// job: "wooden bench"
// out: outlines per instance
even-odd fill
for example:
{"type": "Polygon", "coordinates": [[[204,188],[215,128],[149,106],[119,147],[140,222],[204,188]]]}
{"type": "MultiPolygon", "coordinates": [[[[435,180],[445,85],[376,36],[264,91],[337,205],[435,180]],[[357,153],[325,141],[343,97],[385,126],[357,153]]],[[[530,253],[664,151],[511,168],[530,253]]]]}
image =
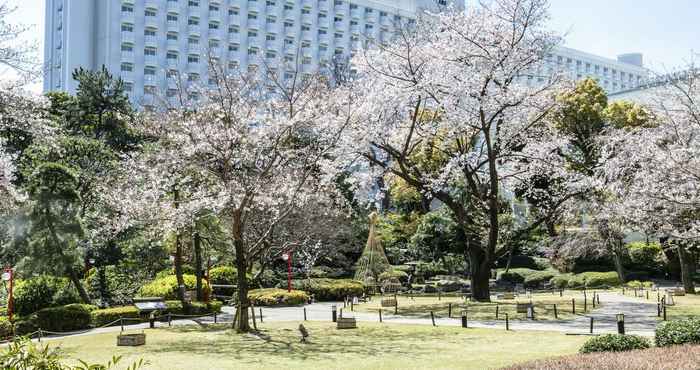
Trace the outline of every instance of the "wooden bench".
{"type": "Polygon", "coordinates": [[[352,329],[357,328],[356,321],[357,320],[353,317],[344,317],[346,318],[341,317],[337,319],[337,329],[352,329]]]}
{"type": "Polygon", "coordinates": [[[686,293],[684,288],[674,288],[669,290],[673,296],[685,296],[686,293]]]}
{"type": "Polygon", "coordinates": [[[497,295],[497,299],[499,299],[510,300],[515,299],[515,294],[513,293],[505,293],[497,295]]]}
{"type": "Polygon", "coordinates": [[[519,313],[528,313],[528,308],[532,306],[528,303],[516,303],[516,312],[519,313]]]}
{"type": "Polygon", "coordinates": [[[384,307],[394,307],[398,304],[397,303],[396,299],[392,298],[386,298],[381,300],[381,306],[384,307]]]}

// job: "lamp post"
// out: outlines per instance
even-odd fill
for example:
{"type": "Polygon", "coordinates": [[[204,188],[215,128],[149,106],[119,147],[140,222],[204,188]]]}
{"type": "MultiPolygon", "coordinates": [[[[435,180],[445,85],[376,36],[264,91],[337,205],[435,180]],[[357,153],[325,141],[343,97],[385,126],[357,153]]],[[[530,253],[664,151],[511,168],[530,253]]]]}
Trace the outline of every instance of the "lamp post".
{"type": "Polygon", "coordinates": [[[7,267],[2,274],[2,281],[9,281],[10,286],[9,288],[9,292],[7,306],[7,310],[9,321],[12,321],[13,317],[13,309],[14,304],[13,295],[14,273],[12,268],[7,267]]]}
{"type": "Polygon", "coordinates": [[[292,269],[292,251],[293,250],[289,249],[282,255],[282,259],[287,262],[288,276],[288,292],[291,292],[292,269]]]}
{"type": "Polygon", "coordinates": [[[623,313],[618,313],[616,316],[617,321],[618,333],[623,335],[625,334],[624,315],[623,313]]]}

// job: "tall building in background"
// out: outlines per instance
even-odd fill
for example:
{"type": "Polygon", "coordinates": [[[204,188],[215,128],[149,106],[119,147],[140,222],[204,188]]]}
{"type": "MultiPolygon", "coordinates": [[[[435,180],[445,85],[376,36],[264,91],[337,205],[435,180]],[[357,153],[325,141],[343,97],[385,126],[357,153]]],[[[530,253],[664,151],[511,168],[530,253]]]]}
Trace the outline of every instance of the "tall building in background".
{"type": "MultiPolygon", "coordinates": [[[[573,80],[579,80],[590,77],[598,81],[599,85],[606,90],[609,94],[635,88],[647,80],[649,71],[643,66],[643,56],[639,53],[634,53],[619,55],[616,60],[607,58],[565,47],[558,47],[546,57],[546,61],[542,69],[537,75],[548,75],[556,71],[562,72],[573,80]]],[[[529,83],[535,84],[542,81],[537,81],[535,75],[529,78],[529,83]]]]}
{"type": "MultiPolygon", "coordinates": [[[[155,94],[176,95],[179,80],[184,77],[189,81],[207,81],[209,56],[213,56],[225,67],[246,69],[269,60],[293,60],[299,64],[301,71],[311,73],[337,56],[350,56],[365,47],[368,40],[389,41],[397,27],[412,23],[421,8],[434,10],[452,3],[457,7],[464,8],[464,1],[446,0],[132,0],[46,0],[45,63],[44,91],[63,91],[74,92],[77,86],[71,75],[76,68],[98,69],[103,65],[111,72],[124,80],[128,94],[134,103],[147,106],[155,104],[155,94]]],[[[609,93],[637,86],[646,75],[639,53],[621,57],[617,61],[566,48],[559,48],[548,57],[544,73],[557,69],[564,70],[573,78],[595,77],[609,93]]],[[[539,78],[535,76],[528,83],[537,83],[539,78]]]]}
{"type": "Polygon", "coordinates": [[[45,58],[46,62],[45,91],[57,90],[74,92],[77,87],[70,74],[77,68],[98,69],[103,65],[114,74],[123,78],[132,101],[145,105],[153,104],[152,91],[173,94],[175,81],[170,81],[171,70],[190,80],[207,80],[209,56],[217,58],[223,66],[245,69],[270,59],[299,58],[301,72],[311,73],[337,55],[349,56],[363,48],[368,38],[384,42],[391,38],[397,26],[413,22],[419,9],[434,9],[448,4],[447,0],[396,0],[392,1],[336,0],[46,0],[45,58]]]}

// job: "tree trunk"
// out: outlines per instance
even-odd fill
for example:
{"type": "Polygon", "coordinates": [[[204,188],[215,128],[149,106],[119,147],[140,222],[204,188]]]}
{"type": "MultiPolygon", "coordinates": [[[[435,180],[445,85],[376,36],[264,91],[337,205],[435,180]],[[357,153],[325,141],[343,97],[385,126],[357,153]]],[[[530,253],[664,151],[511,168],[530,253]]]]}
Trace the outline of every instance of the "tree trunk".
{"type": "MultiPolygon", "coordinates": [[[[182,251],[181,238],[178,230],[175,236],[175,241],[176,249],[174,259],[174,267],[175,271],[176,279],[178,285],[176,293],[177,295],[177,299],[182,303],[184,308],[186,306],[185,295],[185,285],[182,268],[182,251]]],[[[174,189],[174,208],[179,208],[179,193],[178,189],[174,189]]]]}
{"type": "Polygon", "coordinates": [[[624,269],[623,264],[623,256],[624,250],[623,241],[620,239],[616,240],[617,245],[614,248],[613,254],[613,258],[617,274],[620,281],[623,285],[626,282],[624,269]]]}
{"type": "Polygon", "coordinates": [[[233,329],[240,333],[250,332],[251,328],[249,324],[248,315],[249,301],[247,296],[248,290],[247,282],[246,278],[247,264],[243,234],[240,210],[236,210],[232,217],[232,234],[234,246],[236,254],[237,280],[237,289],[238,303],[233,323],[233,329]]]}
{"type": "Polygon", "coordinates": [[[184,308],[186,304],[185,297],[186,289],[183,275],[182,266],[182,254],[183,254],[180,234],[178,233],[175,240],[176,248],[174,262],[175,273],[178,286],[177,291],[177,299],[182,302],[184,308]]]}
{"type": "Polygon", "coordinates": [[[92,303],[91,302],[88,294],[81,282],[79,277],[75,269],[71,269],[69,275],[70,273],[70,279],[75,286],[83,303],[88,304],[92,303]]]}
{"type": "Polygon", "coordinates": [[[196,288],[196,297],[197,301],[203,301],[204,299],[202,280],[203,278],[203,273],[201,253],[201,240],[200,235],[196,230],[193,234],[193,246],[195,262],[196,288]]]}
{"type": "Polygon", "coordinates": [[[687,251],[685,246],[681,243],[677,241],[677,250],[680,262],[681,272],[681,278],[686,294],[695,294],[695,288],[694,283],[692,278],[691,263],[690,258],[687,251]]]}
{"type": "Polygon", "coordinates": [[[552,237],[556,237],[557,236],[556,225],[556,221],[553,219],[548,219],[546,223],[546,227],[548,236],[552,237]]]}
{"type": "Polygon", "coordinates": [[[471,285],[472,299],[481,302],[490,302],[490,289],[489,284],[491,273],[490,263],[486,259],[482,249],[477,246],[472,246],[469,251],[471,270],[471,285]]]}

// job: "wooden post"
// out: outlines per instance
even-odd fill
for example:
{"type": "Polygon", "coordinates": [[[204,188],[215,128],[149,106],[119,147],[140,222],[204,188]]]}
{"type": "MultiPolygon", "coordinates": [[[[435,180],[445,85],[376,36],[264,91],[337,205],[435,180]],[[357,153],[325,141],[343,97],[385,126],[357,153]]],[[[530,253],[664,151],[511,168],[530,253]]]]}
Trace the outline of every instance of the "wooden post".
{"type": "Polygon", "coordinates": [[[590,317],[590,334],[593,334],[594,318],[592,317],[590,317]]]}
{"type": "Polygon", "coordinates": [[[448,318],[451,318],[452,316],[452,307],[451,303],[448,303],[448,318]]]}
{"type": "Polygon", "coordinates": [[[41,342],[42,336],[42,330],[40,327],[38,330],[38,341],[41,342]]]}
{"type": "Polygon", "coordinates": [[[597,304],[600,305],[600,294],[597,294],[596,296],[597,300],[597,304]]]}
{"type": "MultiPolygon", "coordinates": [[[[393,314],[397,315],[398,313],[398,301],[395,297],[395,313],[393,314]]],[[[395,296],[396,298],[396,295],[395,296]]]]}
{"type": "Polygon", "coordinates": [[[509,320],[508,313],[505,313],[505,319],[506,329],[508,332],[509,328],[509,320]]]}
{"type": "Polygon", "coordinates": [[[438,287],[438,299],[440,302],[441,298],[441,291],[438,287]]]}
{"type": "Polygon", "coordinates": [[[259,308],[259,314],[260,322],[263,323],[263,319],[262,310],[263,309],[259,308]]]}
{"type": "Polygon", "coordinates": [[[215,311],[213,316],[214,320],[214,323],[217,323],[217,314],[215,311]]]}
{"type": "Polygon", "coordinates": [[[596,305],[595,307],[596,303],[596,294],[594,293],[592,301],[592,305],[595,310],[596,305]]]}
{"type": "Polygon", "coordinates": [[[661,302],[657,303],[657,317],[660,317],[661,315],[661,303],[659,303],[661,302]]]}
{"type": "Polygon", "coordinates": [[[557,319],[558,319],[558,315],[557,306],[556,304],[553,305],[554,311],[554,318],[557,319]]]}
{"type": "Polygon", "coordinates": [[[437,326],[435,325],[435,321],[434,312],[433,311],[430,311],[430,314],[433,327],[434,326],[437,326]]]}
{"type": "Polygon", "coordinates": [[[341,307],[339,310],[339,318],[341,318],[342,320],[343,314],[342,316],[343,310],[341,307]]]}
{"type": "Polygon", "coordinates": [[[584,308],[583,310],[585,314],[587,311],[587,298],[584,293],[584,308]]]}
{"type": "Polygon", "coordinates": [[[666,321],[667,319],[667,313],[666,306],[664,303],[663,308],[663,321],[666,321]]]}
{"type": "Polygon", "coordinates": [[[306,307],[304,307],[303,310],[304,321],[307,321],[307,314],[306,307]]]}
{"type": "Polygon", "coordinates": [[[350,302],[351,312],[354,312],[354,300],[351,300],[350,302]]]}
{"type": "Polygon", "coordinates": [[[379,312],[379,322],[381,323],[383,322],[382,315],[382,310],[380,307],[379,312]]]}
{"type": "Polygon", "coordinates": [[[563,297],[563,289],[560,289],[560,297],[563,297]]]}
{"type": "Polygon", "coordinates": [[[496,320],[500,319],[499,318],[499,306],[497,303],[496,308],[496,320]]]}
{"type": "Polygon", "coordinates": [[[253,322],[253,326],[254,330],[257,330],[256,317],[254,309],[254,306],[251,305],[251,310],[253,322]]]}
{"type": "Polygon", "coordinates": [[[122,318],[121,315],[119,320],[120,322],[121,331],[123,332],[124,330],[123,316],[122,318]]]}
{"type": "Polygon", "coordinates": [[[573,314],[577,313],[575,311],[575,298],[572,298],[572,314],[573,314]]]}
{"type": "Polygon", "coordinates": [[[168,326],[171,327],[172,318],[172,314],[170,313],[168,313],[168,326]]]}
{"type": "Polygon", "coordinates": [[[646,298],[648,301],[649,297],[649,292],[647,289],[646,294],[646,298]]]}

